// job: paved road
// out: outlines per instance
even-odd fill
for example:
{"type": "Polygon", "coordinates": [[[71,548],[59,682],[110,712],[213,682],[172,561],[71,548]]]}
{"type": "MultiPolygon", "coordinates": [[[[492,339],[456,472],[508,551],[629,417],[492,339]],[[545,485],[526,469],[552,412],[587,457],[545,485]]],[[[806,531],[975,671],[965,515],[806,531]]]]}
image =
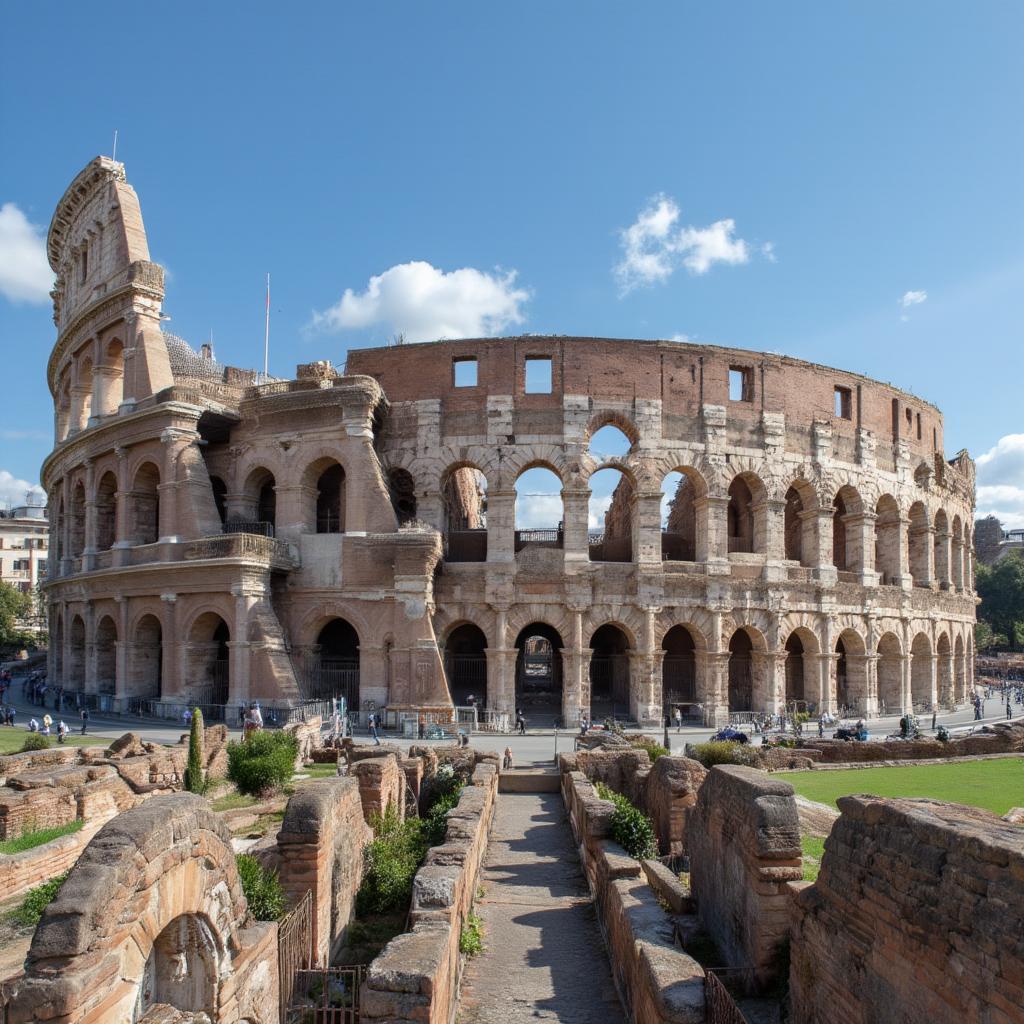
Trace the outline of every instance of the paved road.
{"type": "Polygon", "coordinates": [[[484,895],[476,905],[484,927],[485,952],[468,962],[463,981],[458,1016],[459,1024],[524,1024],[540,1020],[585,1024],[621,1024],[625,1019],[612,982],[610,968],[591,897],[576,854],[560,794],[501,794],[482,875],[484,895]]]}

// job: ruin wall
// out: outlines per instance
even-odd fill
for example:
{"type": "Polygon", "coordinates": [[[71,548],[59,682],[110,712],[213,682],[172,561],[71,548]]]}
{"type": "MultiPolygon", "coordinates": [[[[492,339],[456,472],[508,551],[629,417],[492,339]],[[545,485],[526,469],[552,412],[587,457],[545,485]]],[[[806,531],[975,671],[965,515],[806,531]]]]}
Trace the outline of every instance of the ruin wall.
{"type": "Polygon", "coordinates": [[[728,967],[751,969],[754,985],[766,986],[779,978],[783,948],[790,929],[788,883],[802,878],[802,857],[798,814],[793,787],[756,769],[739,766],[713,766],[700,789],[688,831],[691,888],[697,903],[699,923],[715,942],[728,967]]]}
{"type": "Polygon", "coordinates": [[[815,884],[801,887],[792,907],[790,994],[793,1019],[808,1024],[871,1024],[875,1022],[919,1020],[937,1024],[983,1021],[987,1024],[1020,1024],[1024,1012],[1024,830],[983,810],[922,799],[885,800],[867,796],[847,796],[837,801],[842,813],[827,839],[819,876],[815,884]]]}

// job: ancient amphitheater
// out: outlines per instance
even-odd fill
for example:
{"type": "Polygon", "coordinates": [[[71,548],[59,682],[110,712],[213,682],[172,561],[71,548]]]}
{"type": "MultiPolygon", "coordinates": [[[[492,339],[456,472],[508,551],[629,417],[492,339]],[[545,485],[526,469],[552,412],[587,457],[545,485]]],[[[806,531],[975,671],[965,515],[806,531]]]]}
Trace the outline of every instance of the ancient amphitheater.
{"type": "Polygon", "coordinates": [[[965,451],[947,460],[942,415],[933,405],[884,383],[778,355],[669,342],[533,336],[410,345],[350,352],[344,374],[321,362],[299,367],[293,381],[226,367],[161,330],[163,268],[151,262],[139,204],[120,163],[97,157],[77,176],[58,205],[47,237],[58,335],[47,369],[55,404],[55,445],[42,470],[51,510],[50,678],[110,702],[202,702],[210,707],[344,693],[353,708],[441,714],[473,693],[489,712],[559,717],[566,725],[612,712],[650,723],[676,707],[711,724],[737,713],[806,706],[864,714],[963,701],[972,680],[974,466],[965,451]],[[517,480],[539,466],[558,474],[561,510],[547,529],[516,528],[517,480]],[[606,467],[622,473],[602,532],[588,522],[591,476],[606,467]],[[590,441],[607,424],[626,434],[628,453],[605,458],[590,441]]]}

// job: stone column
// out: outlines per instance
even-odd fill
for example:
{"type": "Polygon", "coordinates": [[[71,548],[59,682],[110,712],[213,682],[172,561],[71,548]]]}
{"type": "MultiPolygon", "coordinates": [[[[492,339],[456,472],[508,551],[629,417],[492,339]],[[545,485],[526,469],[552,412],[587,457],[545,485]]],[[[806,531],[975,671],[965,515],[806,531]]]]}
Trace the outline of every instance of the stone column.
{"type": "Polygon", "coordinates": [[[834,584],[838,579],[838,572],[833,561],[833,523],[834,507],[824,506],[801,513],[801,517],[806,516],[814,520],[813,535],[816,543],[812,554],[813,578],[827,584],[834,584]]]}
{"type": "Polygon", "coordinates": [[[178,478],[181,453],[199,438],[198,432],[168,428],[161,435],[160,439],[164,446],[164,457],[160,483],[158,489],[160,496],[159,521],[159,543],[176,543],[180,540],[182,512],[177,497],[182,482],[178,478]]]}
{"type": "Polygon", "coordinates": [[[103,417],[113,414],[116,410],[111,404],[110,398],[114,381],[119,375],[119,371],[115,367],[101,366],[94,367],[93,373],[93,387],[91,415],[89,421],[90,426],[98,424],[103,417]]]}
{"type": "Polygon", "coordinates": [[[923,559],[918,559],[916,566],[912,559],[909,564],[910,573],[913,578],[913,585],[920,587],[930,587],[934,577],[934,529],[930,526],[917,527],[910,525],[908,529],[908,547],[918,546],[923,554],[923,559]],[[914,578],[914,569],[918,572],[914,578]]]}
{"type": "Polygon", "coordinates": [[[298,484],[289,485],[278,482],[275,486],[276,504],[276,513],[275,536],[297,543],[302,534],[315,532],[316,488],[298,484]]]}
{"type": "MultiPolygon", "coordinates": [[[[235,612],[230,631],[231,639],[228,643],[229,653],[229,687],[228,700],[231,704],[249,699],[254,688],[251,676],[251,645],[248,641],[248,628],[252,610],[265,595],[266,588],[260,581],[244,580],[232,586],[231,592],[235,600],[235,612]]],[[[361,644],[360,649],[360,688],[362,697],[363,648],[361,644]]]]}
{"type": "Polygon", "coordinates": [[[127,695],[129,666],[128,610],[128,599],[122,595],[116,595],[114,599],[117,605],[117,639],[115,647],[115,697],[123,698],[127,695]]]}
{"type": "Polygon", "coordinates": [[[589,561],[589,534],[588,525],[590,492],[589,488],[574,488],[562,487],[561,496],[563,505],[564,537],[564,557],[566,562],[579,563],[589,561]]]}
{"type": "Polygon", "coordinates": [[[875,570],[875,525],[877,518],[874,512],[865,512],[849,514],[843,518],[847,528],[847,563],[859,567],[855,570],[859,573],[861,585],[872,586],[878,585],[879,575],[875,570]]]}
{"type": "Polygon", "coordinates": [[[95,464],[92,459],[86,459],[83,464],[86,470],[85,481],[85,518],[83,559],[82,563],[83,571],[88,571],[95,568],[95,557],[97,549],[97,537],[98,531],[96,497],[95,464]]]}
{"type": "Polygon", "coordinates": [[[95,609],[92,601],[86,601],[83,611],[83,620],[85,629],[84,680],[83,689],[90,694],[98,692],[97,677],[96,618],[95,609]]]}
{"type": "Polygon", "coordinates": [[[785,671],[786,651],[752,652],[753,691],[753,710],[774,714],[780,712],[785,705],[785,671]]]}
{"type": "Polygon", "coordinates": [[[75,384],[70,387],[71,403],[69,422],[68,437],[78,433],[87,426],[89,409],[92,393],[92,385],[80,384],[75,384]]]}
{"type": "Polygon", "coordinates": [[[856,677],[864,680],[864,692],[858,696],[856,702],[858,714],[866,718],[877,717],[879,712],[878,705],[877,655],[852,655],[848,653],[846,657],[848,672],[852,676],[855,670],[856,677]]]}
{"type": "MultiPolygon", "coordinates": [[[[836,680],[836,671],[839,655],[834,653],[814,654],[804,653],[805,671],[805,683],[808,677],[816,681],[818,693],[817,698],[819,713],[826,711],[834,714],[837,707],[836,680]]],[[[805,692],[805,699],[810,699],[810,694],[805,692]]]]}
{"type": "Polygon", "coordinates": [[[69,475],[65,473],[61,481],[63,515],[59,530],[61,535],[60,544],[61,548],[60,575],[65,576],[71,573],[73,561],[70,555],[70,533],[71,511],[70,506],[71,496],[69,475]]]}
{"type": "Polygon", "coordinates": [[[117,457],[117,491],[115,495],[115,541],[112,547],[112,566],[118,567],[130,564],[130,549],[132,545],[130,522],[130,490],[131,482],[128,478],[128,448],[118,447],[114,449],[117,457]]]}
{"type": "MultiPolygon", "coordinates": [[[[383,646],[359,643],[359,689],[361,701],[370,700],[375,701],[378,709],[386,706],[389,700],[385,662],[386,653],[383,646]]],[[[250,656],[250,671],[252,661],[250,656]]]]}
{"type": "Polygon", "coordinates": [[[161,618],[161,701],[176,700],[187,688],[188,645],[185,638],[180,636],[178,632],[177,593],[169,592],[160,595],[163,606],[163,614],[161,618]]]}
{"type": "Polygon", "coordinates": [[[513,563],[515,559],[514,542],[515,518],[515,501],[516,493],[514,488],[496,488],[487,492],[487,562],[513,563]]]}
{"type": "Polygon", "coordinates": [[[590,714],[590,690],[589,665],[592,652],[590,648],[563,648],[561,652],[563,688],[562,719],[564,728],[570,728],[579,724],[581,714],[590,714]]]}
{"type": "Polygon", "coordinates": [[[632,523],[633,527],[633,562],[651,565],[660,565],[662,561],[661,538],[661,508],[662,494],[660,489],[655,491],[634,491],[632,523]]]}
{"type": "Polygon", "coordinates": [[[489,647],[484,649],[487,665],[487,709],[512,715],[515,710],[515,668],[518,649],[503,647],[500,648],[489,647]]]}
{"type": "Polygon", "coordinates": [[[933,549],[935,556],[934,574],[941,590],[951,590],[951,574],[950,569],[951,563],[952,537],[951,532],[947,529],[940,532],[935,531],[933,549]]]}
{"type": "Polygon", "coordinates": [[[704,706],[704,725],[713,728],[719,728],[727,724],[729,715],[728,692],[728,673],[729,653],[725,651],[708,651],[697,656],[697,668],[704,682],[703,697],[699,688],[698,695],[704,706]]]}
{"type": "Polygon", "coordinates": [[[728,530],[727,513],[729,501],[728,496],[708,496],[696,498],[694,503],[697,528],[696,535],[696,562],[708,562],[708,574],[729,574],[728,547],[728,530]]]}

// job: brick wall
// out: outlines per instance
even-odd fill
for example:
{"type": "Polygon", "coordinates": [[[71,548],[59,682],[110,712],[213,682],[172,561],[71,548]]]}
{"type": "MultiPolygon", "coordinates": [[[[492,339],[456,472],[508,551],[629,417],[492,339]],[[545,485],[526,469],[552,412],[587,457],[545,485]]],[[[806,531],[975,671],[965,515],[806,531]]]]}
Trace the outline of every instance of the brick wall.
{"type": "Polygon", "coordinates": [[[793,788],[755,769],[738,766],[717,766],[711,769],[700,789],[688,831],[691,889],[697,902],[699,922],[715,942],[728,967],[753,968],[755,983],[765,986],[775,980],[781,967],[780,956],[790,928],[787,883],[801,879],[802,867],[799,822],[793,788]]]}
{"type": "Polygon", "coordinates": [[[400,819],[404,819],[405,800],[404,802],[405,774],[399,764],[398,758],[393,754],[365,758],[352,763],[351,774],[357,780],[364,818],[368,823],[376,816],[383,816],[389,807],[394,807],[400,819]]]}
{"type": "Polygon", "coordinates": [[[361,996],[361,1020],[394,1022],[409,1021],[449,1024],[454,1012],[461,966],[459,943],[463,921],[472,906],[497,798],[498,771],[493,763],[478,763],[455,808],[448,813],[448,825],[443,845],[431,849],[415,878],[411,913],[412,929],[392,940],[368,968],[361,996]]]}
{"type": "Polygon", "coordinates": [[[793,904],[790,986],[793,1019],[808,1024],[870,1024],[877,1021],[926,1021],[937,1024],[983,1021],[989,1024],[1020,1024],[1024,1012],[1024,830],[982,810],[931,801],[850,796],[837,801],[842,812],[827,841],[818,882],[802,887],[793,904]]]}

